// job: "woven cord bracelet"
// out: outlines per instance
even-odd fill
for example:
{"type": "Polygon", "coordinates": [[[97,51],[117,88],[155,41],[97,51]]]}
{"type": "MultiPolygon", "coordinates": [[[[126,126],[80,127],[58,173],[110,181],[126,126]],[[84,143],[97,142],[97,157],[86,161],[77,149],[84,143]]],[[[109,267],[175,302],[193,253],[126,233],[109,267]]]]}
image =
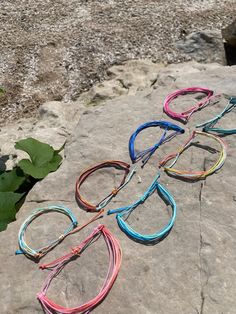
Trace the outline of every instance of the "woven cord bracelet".
{"type": "Polygon", "coordinates": [[[198,128],[203,127],[203,131],[206,132],[213,132],[218,134],[227,135],[236,134],[236,128],[234,129],[215,128],[214,125],[225,115],[231,112],[236,106],[236,97],[231,97],[228,102],[228,103],[222,112],[212,119],[207,121],[207,122],[200,124],[196,126],[198,128]]]}
{"type": "Polygon", "coordinates": [[[226,151],[227,147],[224,141],[220,138],[212,134],[206,133],[199,131],[193,131],[192,135],[190,137],[183,147],[182,147],[175,153],[169,155],[160,162],[160,167],[164,166],[167,162],[173,159],[174,159],[172,163],[168,167],[164,167],[164,170],[172,176],[184,178],[188,180],[196,180],[205,179],[208,175],[212,174],[220,169],[223,165],[225,161],[227,156],[226,151]],[[180,156],[191,144],[194,139],[197,135],[200,135],[211,138],[218,142],[221,146],[221,150],[220,155],[218,159],[214,165],[209,169],[205,171],[194,171],[178,170],[173,168],[173,166],[177,161],[180,156]]]}
{"type": "Polygon", "coordinates": [[[185,132],[184,129],[178,126],[167,121],[153,121],[142,124],[136,130],[131,136],[129,140],[129,154],[133,164],[134,163],[138,162],[141,158],[143,163],[142,167],[144,166],[158,147],[165,143],[169,141],[177,135],[185,132]],[[136,153],[135,150],[134,146],[135,140],[138,134],[145,129],[151,127],[158,127],[158,126],[163,129],[164,129],[164,131],[160,139],[156,144],[151,147],[140,152],[136,153]],[[168,130],[172,130],[175,132],[173,132],[167,136],[167,131],[170,131],[168,130]]]}
{"type": "Polygon", "coordinates": [[[107,228],[103,225],[99,225],[80,245],[73,248],[70,253],[48,264],[41,265],[40,268],[43,269],[47,268],[51,270],[41,290],[37,295],[37,297],[41,304],[45,312],[49,314],[56,313],[64,313],[68,314],[83,313],[88,313],[103,301],[111,289],[116,279],[121,265],[122,255],[120,245],[116,239],[107,228]],[[77,307],[70,308],[66,308],[62,306],[58,305],[49,299],[46,295],[48,289],[53,278],[57,276],[65,266],[69,262],[74,260],[80,256],[86,248],[98,239],[102,235],[106,243],[109,255],[109,266],[106,278],[100,291],[96,297],[89,301],[77,307]]]}
{"type": "Polygon", "coordinates": [[[158,181],[160,174],[158,174],[152,183],[144,194],[141,198],[131,205],[108,211],[108,215],[117,213],[116,217],[118,225],[123,232],[132,239],[143,244],[153,244],[158,242],[165,238],[169,233],[173,226],[176,218],[176,203],[171,195],[158,181]],[[146,201],[156,190],[161,197],[167,204],[171,206],[172,210],[172,215],[167,225],[158,232],[153,234],[145,235],[141,234],[137,232],[133,229],[126,223],[124,218],[127,218],[133,210],[146,201]]]}
{"type": "Polygon", "coordinates": [[[15,251],[16,255],[23,254],[30,258],[34,260],[38,260],[45,255],[62,241],[69,235],[75,233],[79,231],[89,224],[94,221],[102,214],[102,210],[98,213],[91,219],[84,224],[78,227],[78,223],[72,212],[67,208],[59,205],[53,206],[55,205],[36,209],[23,223],[20,228],[18,235],[18,240],[19,250],[15,251]],[[38,249],[33,249],[29,247],[25,240],[25,235],[27,228],[31,222],[41,215],[50,212],[56,212],[61,213],[67,216],[72,222],[66,230],[56,239],[45,246],[38,249]]]}
{"type": "Polygon", "coordinates": [[[190,87],[192,88],[187,88],[179,90],[176,91],[170,94],[165,98],[164,103],[163,109],[166,114],[172,118],[178,120],[183,121],[181,122],[187,123],[193,113],[203,108],[209,104],[210,100],[220,95],[217,95],[213,96],[213,91],[205,88],[197,87],[190,87]],[[179,96],[182,95],[190,94],[195,93],[200,93],[198,92],[206,94],[206,96],[203,100],[199,101],[196,105],[185,111],[181,113],[174,112],[174,111],[169,108],[170,102],[172,101],[179,96]]]}
{"type": "Polygon", "coordinates": [[[113,197],[115,197],[120,190],[130,181],[136,171],[134,167],[131,171],[130,169],[130,165],[124,162],[120,161],[116,161],[112,160],[113,161],[106,161],[96,165],[88,169],[81,174],[79,178],[76,182],[75,196],[78,203],[81,207],[90,212],[96,212],[100,210],[106,206],[110,201],[113,197]],[[80,192],[80,188],[83,183],[87,178],[90,175],[97,170],[102,168],[106,168],[108,167],[113,167],[117,169],[125,171],[125,174],[121,183],[120,183],[119,187],[113,189],[112,192],[96,205],[94,205],[85,200],[82,196],[80,192]]]}

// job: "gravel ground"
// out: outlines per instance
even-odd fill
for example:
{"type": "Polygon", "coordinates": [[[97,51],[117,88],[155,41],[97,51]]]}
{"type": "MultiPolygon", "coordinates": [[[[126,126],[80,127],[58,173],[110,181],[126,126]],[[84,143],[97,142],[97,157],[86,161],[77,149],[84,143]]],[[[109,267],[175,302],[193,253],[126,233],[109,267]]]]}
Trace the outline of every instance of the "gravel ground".
{"type": "Polygon", "coordinates": [[[60,100],[69,101],[77,98],[81,92],[88,89],[96,82],[106,78],[106,69],[111,65],[116,64],[128,59],[148,58],[156,62],[164,62],[169,63],[185,61],[189,58],[183,55],[175,48],[174,42],[193,31],[208,29],[220,29],[232,22],[236,12],[236,0],[178,0],[174,1],[160,0],[153,1],[149,0],[51,0],[36,1],[32,0],[2,0],[0,15],[0,47],[1,51],[0,60],[0,86],[4,87],[5,93],[0,95],[0,124],[4,124],[15,119],[35,115],[39,105],[48,100],[60,100]]]}

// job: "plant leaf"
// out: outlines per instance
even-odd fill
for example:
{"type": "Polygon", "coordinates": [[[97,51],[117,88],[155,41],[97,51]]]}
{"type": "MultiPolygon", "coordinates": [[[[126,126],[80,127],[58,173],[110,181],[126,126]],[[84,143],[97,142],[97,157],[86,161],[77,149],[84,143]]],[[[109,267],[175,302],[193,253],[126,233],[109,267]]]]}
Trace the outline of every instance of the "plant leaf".
{"type": "Polygon", "coordinates": [[[11,191],[13,192],[17,190],[22,185],[25,180],[25,178],[24,174],[20,168],[14,168],[14,169],[10,171],[6,171],[1,174],[0,175],[0,191],[2,192],[11,191]]]}
{"type": "MultiPolygon", "coordinates": [[[[63,158],[57,153],[60,151],[55,151],[50,145],[40,142],[32,138],[28,139],[22,140],[16,143],[15,148],[20,149],[28,153],[31,159],[31,160],[27,159],[23,159],[19,161],[18,166],[22,169],[24,173],[31,176],[36,179],[42,179],[50,172],[57,170],[63,158]]],[[[64,148],[64,143],[62,147],[60,150],[64,148]]]]}
{"type": "Polygon", "coordinates": [[[2,231],[6,229],[8,224],[9,223],[15,220],[15,217],[17,210],[16,211],[17,204],[24,195],[24,193],[22,194],[11,192],[0,192],[0,231],[2,231]]]}
{"type": "Polygon", "coordinates": [[[45,163],[49,162],[53,157],[54,153],[54,149],[49,145],[45,143],[43,143],[35,139],[31,138],[27,138],[16,142],[15,147],[17,149],[24,151],[29,155],[32,162],[35,166],[41,166],[45,163]]]}
{"type": "Polygon", "coordinates": [[[26,159],[23,159],[19,161],[18,165],[24,172],[25,173],[37,179],[41,179],[48,175],[50,172],[57,170],[61,162],[62,158],[60,155],[56,154],[52,159],[51,161],[44,164],[40,167],[33,164],[30,160],[26,159]]]}

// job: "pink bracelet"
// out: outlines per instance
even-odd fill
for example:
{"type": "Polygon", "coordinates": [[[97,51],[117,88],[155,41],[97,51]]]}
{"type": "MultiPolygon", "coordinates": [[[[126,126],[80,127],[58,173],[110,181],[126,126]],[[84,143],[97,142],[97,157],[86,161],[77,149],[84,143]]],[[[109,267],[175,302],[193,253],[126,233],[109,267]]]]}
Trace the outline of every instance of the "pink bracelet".
{"type": "Polygon", "coordinates": [[[165,99],[163,108],[165,113],[172,118],[183,122],[186,123],[194,112],[208,105],[209,101],[214,97],[216,97],[217,96],[213,96],[213,91],[205,88],[195,87],[190,87],[192,88],[187,88],[179,90],[176,91],[168,95],[165,99]],[[206,94],[206,97],[195,105],[186,111],[179,113],[172,111],[169,107],[170,102],[176,98],[181,95],[184,95],[190,93],[196,93],[199,92],[206,94]]]}
{"type": "Polygon", "coordinates": [[[37,295],[37,299],[38,298],[46,314],[59,313],[64,314],[88,313],[104,300],[107,295],[111,289],[115,281],[119,271],[121,263],[122,257],[121,249],[119,244],[116,239],[104,225],[99,225],[80,245],[72,249],[70,253],[48,264],[41,265],[40,268],[43,269],[47,268],[52,270],[48,276],[41,290],[37,295]],[[62,306],[55,304],[54,302],[47,298],[46,293],[53,278],[57,276],[67,263],[73,260],[77,257],[91,244],[97,240],[102,235],[106,243],[110,259],[109,266],[106,278],[102,287],[99,293],[96,297],[89,301],[77,307],[71,308],[66,308],[62,306]]]}

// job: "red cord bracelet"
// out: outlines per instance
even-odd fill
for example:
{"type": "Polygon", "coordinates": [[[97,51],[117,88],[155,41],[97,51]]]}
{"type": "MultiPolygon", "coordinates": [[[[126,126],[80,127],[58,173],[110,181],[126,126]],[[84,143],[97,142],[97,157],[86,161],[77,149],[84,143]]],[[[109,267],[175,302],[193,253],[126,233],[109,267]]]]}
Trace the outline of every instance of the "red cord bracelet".
{"type": "Polygon", "coordinates": [[[169,116],[174,119],[179,120],[185,123],[189,120],[192,114],[198,110],[206,106],[212,98],[218,96],[218,95],[213,96],[213,91],[205,88],[197,87],[193,87],[189,88],[185,88],[180,90],[178,90],[170,94],[165,98],[164,103],[163,109],[165,113],[169,116]],[[185,111],[180,113],[175,112],[169,108],[169,106],[170,102],[174,100],[176,98],[181,95],[196,93],[198,93],[198,92],[206,94],[206,96],[203,100],[199,101],[196,105],[185,111]]]}
{"type": "Polygon", "coordinates": [[[110,200],[129,182],[133,175],[135,171],[135,169],[134,168],[131,172],[130,169],[130,165],[126,163],[121,161],[112,160],[110,161],[106,161],[89,168],[82,173],[79,178],[76,182],[75,195],[77,201],[79,205],[80,206],[90,212],[100,211],[104,206],[105,207],[110,200]],[[85,200],[82,196],[80,192],[80,188],[83,183],[87,178],[90,175],[97,170],[102,168],[106,168],[109,167],[113,167],[120,170],[124,170],[125,172],[124,176],[121,183],[120,183],[119,187],[113,189],[112,192],[96,205],[94,205],[85,200]]]}
{"type": "Polygon", "coordinates": [[[119,244],[116,239],[104,225],[99,225],[80,245],[72,249],[70,253],[48,264],[39,266],[42,270],[46,268],[51,269],[51,271],[46,280],[41,290],[37,295],[37,297],[41,304],[46,314],[58,313],[65,314],[88,313],[103,301],[111,289],[117,277],[120,268],[122,257],[121,249],[119,244]],[[48,289],[50,284],[54,277],[58,275],[68,262],[72,261],[79,257],[82,252],[90,245],[96,241],[101,235],[102,235],[106,243],[110,259],[109,266],[106,278],[100,291],[96,297],[89,301],[77,307],[70,308],[66,308],[62,306],[58,305],[49,299],[46,295],[48,289]]]}

